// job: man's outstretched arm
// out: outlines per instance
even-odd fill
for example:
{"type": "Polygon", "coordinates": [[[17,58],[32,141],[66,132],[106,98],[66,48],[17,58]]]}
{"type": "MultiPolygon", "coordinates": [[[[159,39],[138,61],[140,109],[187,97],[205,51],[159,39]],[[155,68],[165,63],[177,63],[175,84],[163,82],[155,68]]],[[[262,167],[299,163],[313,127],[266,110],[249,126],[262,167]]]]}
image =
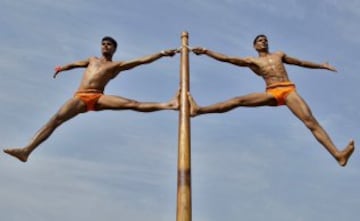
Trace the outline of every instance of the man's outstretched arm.
{"type": "Polygon", "coordinates": [[[147,64],[159,59],[162,57],[167,56],[173,56],[177,53],[177,49],[171,49],[167,50],[164,50],[158,53],[146,56],[136,59],[124,62],[119,62],[118,69],[118,71],[122,71],[131,69],[135,67],[143,64],[147,64]]]}
{"type": "Polygon", "coordinates": [[[70,70],[76,68],[80,68],[80,67],[84,68],[88,66],[89,64],[89,59],[87,59],[85,60],[79,61],[62,66],[56,66],[55,68],[55,72],[53,76],[53,78],[57,78],[56,77],[60,72],[70,70]]]}
{"type": "Polygon", "coordinates": [[[308,61],[304,61],[296,58],[290,57],[285,54],[283,58],[283,62],[287,64],[295,65],[307,68],[318,69],[324,69],[329,70],[335,72],[337,72],[336,68],[332,66],[328,63],[327,62],[319,64],[320,63],[315,63],[308,61]]]}
{"type": "Polygon", "coordinates": [[[249,58],[231,57],[205,48],[199,47],[195,47],[197,48],[193,48],[192,51],[193,52],[197,55],[201,55],[204,54],[219,61],[224,62],[230,63],[235,65],[247,67],[251,65],[251,59],[249,58]]]}

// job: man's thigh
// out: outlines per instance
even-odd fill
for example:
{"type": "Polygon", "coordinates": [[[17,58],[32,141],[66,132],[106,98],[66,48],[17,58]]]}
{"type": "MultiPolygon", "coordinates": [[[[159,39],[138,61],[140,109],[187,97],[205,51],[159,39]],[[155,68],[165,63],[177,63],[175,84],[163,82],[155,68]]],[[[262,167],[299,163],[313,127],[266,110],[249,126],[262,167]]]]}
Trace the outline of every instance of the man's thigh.
{"type": "Polygon", "coordinates": [[[81,101],[80,99],[76,98],[71,98],[61,107],[57,113],[57,116],[66,120],[75,116],[80,113],[86,112],[86,104],[81,101]]]}
{"type": "Polygon", "coordinates": [[[303,119],[308,118],[312,116],[312,113],[310,108],[304,99],[295,91],[294,91],[287,96],[286,100],[286,104],[291,111],[298,117],[301,119],[303,119]]]}
{"type": "Polygon", "coordinates": [[[128,99],[120,96],[108,95],[104,95],[100,97],[96,105],[96,110],[100,111],[101,110],[118,110],[131,108],[131,107],[135,102],[134,100],[128,99]]]}
{"type": "Polygon", "coordinates": [[[277,104],[275,97],[270,94],[266,93],[252,93],[250,94],[238,97],[239,100],[242,100],[243,105],[246,106],[254,107],[259,106],[276,106],[277,104]]]}

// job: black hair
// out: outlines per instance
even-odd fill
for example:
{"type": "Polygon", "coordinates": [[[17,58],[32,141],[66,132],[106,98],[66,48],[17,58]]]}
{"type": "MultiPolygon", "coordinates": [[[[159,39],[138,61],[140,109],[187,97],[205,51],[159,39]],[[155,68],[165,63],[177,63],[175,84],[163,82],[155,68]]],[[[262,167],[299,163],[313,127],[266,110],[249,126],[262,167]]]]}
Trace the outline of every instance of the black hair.
{"type": "Polygon", "coordinates": [[[117,47],[117,43],[115,39],[109,36],[105,36],[104,38],[103,36],[102,42],[105,41],[109,41],[114,44],[115,50],[117,47]]]}
{"type": "Polygon", "coordinates": [[[263,34],[260,34],[258,35],[254,38],[253,45],[255,45],[257,40],[261,37],[263,37],[267,38],[267,36],[263,34]]]}

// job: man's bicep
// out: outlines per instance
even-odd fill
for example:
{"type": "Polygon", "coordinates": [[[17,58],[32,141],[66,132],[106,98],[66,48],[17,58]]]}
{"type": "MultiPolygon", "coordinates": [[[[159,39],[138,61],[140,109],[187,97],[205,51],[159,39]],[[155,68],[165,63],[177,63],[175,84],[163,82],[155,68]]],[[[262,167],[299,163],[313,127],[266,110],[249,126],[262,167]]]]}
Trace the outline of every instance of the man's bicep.
{"type": "Polygon", "coordinates": [[[78,61],[73,63],[73,66],[78,67],[87,67],[88,66],[90,62],[89,59],[85,59],[85,60],[78,61]]]}
{"type": "Polygon", "coordinates": [[[133,68],[139,65],[140,64],[139,60],[135,59],[136,60],[126,61],[127,62],[122,61],[118,62],[117,67],[118,71],[128,70],[133,68]]]}
{"type": "Polygon", "coordinates": [[[233,57],[235,58],[231,58],[230,61],[232,63],[239,66],[245,66],[247,67],[251,65],[252,63],[252,62],[251,58],[245,57],[247,58],[243,58],[233,57]]]}
{"type": "Polygon", "coordinates": [[[71,70],[71,69],[84,67],[84,68],[88,66],[89,64],[89,59],[86,60],[78,61],[67,64],[63,66],[62,65],[61,71],[71,70]]]}
{"type": "Polygon", "coordinates": [[[284,63],[288,64],[297,65],[301,65],[302,61],[299,59],[292,57],[286,55],[286,53],[283,57],[283,59],[282,59],[284,63]]]}

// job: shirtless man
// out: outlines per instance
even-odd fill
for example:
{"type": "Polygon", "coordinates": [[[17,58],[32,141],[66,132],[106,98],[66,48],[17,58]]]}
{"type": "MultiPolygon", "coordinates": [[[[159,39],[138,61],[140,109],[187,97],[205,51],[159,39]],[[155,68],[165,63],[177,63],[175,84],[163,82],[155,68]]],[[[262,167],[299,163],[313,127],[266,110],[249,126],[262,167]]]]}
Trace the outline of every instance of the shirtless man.
{"type": "Polygon", "coordinates": [[[78,90],[72,98],[68,100],[48,122],[38,131],[30,142],[24,148],[19,148],[5,149],[4,152],[13,156],[24,162],[26,162],[31,152],[47,139],[58,126],[81,113],[89,111],[114,110],[132,110],[142,112],[150,112],[162,110],[178,110],[178,100],[177,96],[167,103],[140,102],[133,100],[127,99],[123,97],[103,94],[105,87],[109,81],[116,77],[120,72],[131,69],[140,65],[147,64],[159,59],[164,56],[174,56],[177,50],[167,50],[151,55],[128,61],[112,61],[113,54],[115,53],[117,47],[117,43],[112,37],[104,37],[101,42],[101,46],[102,58],[92,57],[85,60],[76,62],[63,66],[59,66],[55,68],[54,79],[60,72],[78,68],[86,68],[78,90]]]}
{"type": "Polygon", "coordinates": [[[326,132],[317,121],[314,117],[308,105],[297,92],[294,84],[289,79],[284,64],[296,65],[308,68],[317,69],[325,69],[336,72],[335,68],[327,63],[319,64],[301,60],[291,57],[280,51],[272,53],[269,52],[268,41],[266,35],[258,35],[254,40],[253,45],[259,56],[257,57],[230,57],[204,48],[198,47],[191,50],[198,55],[204,54],[219,61],[233,64],[242,67],[249,67],[254,73],[263,78],[266,84],[266,92],[260,93],[253,93],[243,96],[235,97],[226,101],[203,107],[199,107],[193,98],[189,95],[191,110],[191,115],[194,116],[209,113],[221,113],[229,111],[237,107],[243,106],[247,107],[270,106],[286,105],[292,112],[296,116],[305,124],[315,137],[337,161],[340,166],[346,166],[347,162],[355,148],[353,139],[351,140],[345,149],[341,151],[337,149],[326,132]]]}

